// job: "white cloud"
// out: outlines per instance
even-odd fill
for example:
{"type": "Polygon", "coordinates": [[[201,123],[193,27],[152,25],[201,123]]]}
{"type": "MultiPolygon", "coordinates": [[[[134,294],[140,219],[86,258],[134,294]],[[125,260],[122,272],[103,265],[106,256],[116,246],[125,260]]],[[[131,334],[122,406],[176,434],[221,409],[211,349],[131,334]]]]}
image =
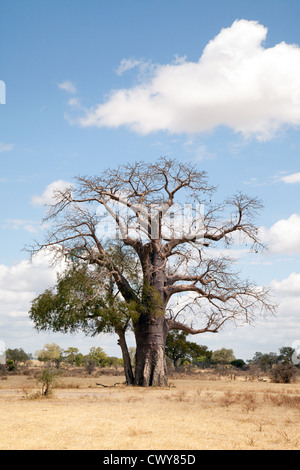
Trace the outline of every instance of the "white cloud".
{"type": "Polygon", "coordinates": [[[16,219],[6,219],[5,223],[3,227],[4,228],[11,228],[15,230],[17,230],[22,229],[22,228],[30,233],[36,233],[39,229],[39,223],[35,221],[30,220],[16,219]]]}
{"type": "Polygon", "coordinates": [[[38,332],[34,329],[34,325],[28,315],[33,299],[45,291],[45,289],[53,287],[57,280],[56,273],[61,272],[66,266],[64,262],[58,265],[54,268],[51,263],[52,260],[51,255],[46,252],[41,252],[33,257],[32,263],[25,259],[17,264],[11,266],[0,264],[0,343],[5,345],[5,349],[10,348],[22,348],[27,352],[33,353],[37,350],[42,348],[45,344],[54,342],[65,348],[72,346],[78,347],[82,353],[87,354],[92,346],[99,346],[99,340],[101,345],[109,355],[121,356],[121,352],[117,342],[117,338],[107,335],[94,338],[88,337],[82,332],[75,335],[71,334],[66,335],[62,333],[46,332],[38,332]]]}
{"type": "Polygon", "coordinates": [[[31,295],[55,284],[56,278],[55,272],[62,268],[58,267],[55,270],[51,265],[52,256],[45,251],[43,251],[33,256],[32,262],[25,259],[13,266],[0,265],[0,281],[2,296],[4,291],[7,299],[11,298],[13,301],[13,293],[17,293],[18,296],[17,301],[21,300],[19,296],[23,296],[23,300],[31,295]]]}
{"type": "Polygon", "coordinates": [[[51,259],[50,255],[45,252],[41,252],[33,257],[33,261],[23,260],[17,264],[12,266],[0,265],[0,299],[1,305],[0,322],[6,322],[8,317],[22,317],[28,313],[32,300],[47,288],[54,286],[56,281],[56,271],[63,269],[64,265],[62,264],[54,268],[50,265],[51,259]]]}
{"type": "Polygon", "coordinates": [[[33,195],[31,201],[33,205],[49,205],[54,203],[55,193],[57,191],[61,191],[65,190],[65,189],[73,186],[72,183],[64,181],[65,180],[58,180],[49,184],[46,188],[42,195],[33,195]]]}
{"type": "MultiPolygon", "coordinates": [[[[86,115],[77,121],[81,126],[112,127],[127,126],[137,132],[144,134],[162,130],[174,133],[197,133],[211,130],[223,124],[246,137],[254,136],[261,140],[268,140],[283,126],[299,126],[300,120],[300,47],[282,42],[270,48],[263,47],[263,42],[266,38],[267,28],[255,21],[237,20],[228,28],[224,29],[207,44],[198,62],[190,62],[183,58],[167,65],[158,65],[150,69],[151,74],[132,88],[113,90],[106,101],[86,111],[86,115]]],[[[140,61],[130,60],[122,61],[118,69],[120,73],[138,65],[140,61]]]]}
{"type": "Polygon", "coordinates": [[[80,99],[79,99],[75,97],[74,97],[70,99],[69,98],[68,104],[69,106],[77,108],[81,108],[81,103],[80,99]]]}
{"type": "Polygon", "coordinates": [[[216,155],[208,150],[207,146],[193,139],[190,139],[184,143],[183,147],[186,153],[190,155],[193,155],[193,158],[197,161],[210,160],[214,159],[216,155]]]}
{"type": "Polygon", "coordinates": [[[293,174],[292,174],[282,177],[282,181],[288,184],[300,183],[300,172],[298,172],[293,174]]]}
{"type": "MultiPolygon", "coordinates": [[[[143,59],[127,58],[129,59],[123,58],[119,66],[117,67],[116,72],[119,76],[121,76],[126,72],[133,69],[137,69],[138,70],[138,74],[137,76],[139,80],[143,80],[146,76],[146,73],[150,73],[154,71],[156,67],[155,66],[151,61],[147,61],[143,59]]],[[[175,59],[178,60],[178,58],[175,59]]]]}
{"type": "Polygon", "coordinates": [[[6,144],[1,141],[0,142],[0,152],[9,151],[13,149],[14,145],[12,144],[6,144]]]}
{"type": "Polygon", "coordinates": [[[268,229],[264,227],[260,227],[260,237],[263,242],[267,243],[269,251],[273,253],[296,254],[300,254],[300,214],[293,214],[287,219],[282,219],[278,221],[272,226],[268,229]]]}
{"type": "Polygon", "coordinates": [[[33,325],[29,318],[28,313],[30,309],[32,300],[42,293],[46,289],[54,286],[57,279],[56,272],[61,272],[65,265],[63,262],[54,268],[51,264],[52,258],[50,254],[44,251],[35,255],[31,262],[25,259],[17,264],[10,266],[4,265],[0,265],[0,301],[1,305],[0,316],[0,323],[1,327],[0,336],[0,340],[4,341],[7,347],[22,347],[23,342],[27,343],[27,351],[30,351],[34,342],[33,325]]]}
{"type": "Polygon", "coordinates": [[[275,290],[278,295],[285,297],[294,297],[296,296],[300,298],[300,274],[294,273],[293,271],[287,278],[282,280],[282,281],[273,280],[271,283],[271,288],[275,290]]]}
{"type": "Polygon", "coordinates": [[[122,59],[122,60],[116,71],[117,75],[121,75],[127,71],[139,66],[143,63],[141,60],[131,58],[129,59],[122,59]]]}
{"type": "Polygon", "coordinates": [[[65,81],[58,84],[58,87],[63,90],[67,91],[68,93],[75,94],[77,91],[76,86],[69,80],[65,80],[65,81]]]}

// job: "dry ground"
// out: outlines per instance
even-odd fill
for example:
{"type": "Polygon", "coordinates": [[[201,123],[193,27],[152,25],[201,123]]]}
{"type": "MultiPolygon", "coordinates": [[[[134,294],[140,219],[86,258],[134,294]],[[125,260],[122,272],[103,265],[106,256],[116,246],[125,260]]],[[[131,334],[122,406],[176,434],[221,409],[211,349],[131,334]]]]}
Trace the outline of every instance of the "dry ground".
{"type": "Polygon", "coordinates": [[[71,377],[62,379],[52,398],[33,398],[35,392],[39,389],[34,378],[23,376],[8,376],[7,380],[0,380],[0,449],[58,449],[151,450],[252,449],[280,449],[291,450],[300,448],[300,384],[291,384],[285,385],[261,382],[196,379],[170,379],[171,386],[163,389],[156,388],[152,389],[119,386],[105,388],[97,386],[96,382],[112,385],[116,382],[122,382],[122,377],[81,378],[71,377]]]}

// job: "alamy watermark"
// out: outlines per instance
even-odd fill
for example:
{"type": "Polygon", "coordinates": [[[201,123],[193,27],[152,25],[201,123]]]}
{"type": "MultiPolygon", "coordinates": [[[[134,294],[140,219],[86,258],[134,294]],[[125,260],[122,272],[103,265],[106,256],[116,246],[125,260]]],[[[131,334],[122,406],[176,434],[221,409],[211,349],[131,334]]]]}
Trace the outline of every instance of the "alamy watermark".
{"type": "Polygon", "coordinates": [[[0,104],[6,104],[6,86],[4,81],[0,80],[0,104]]]}
{"type": "Polygon", "coordinates": [[[6,349],[5,344],[4,342],[0,340],[0,364],[5,364],[6,362],[6,357],[5,353],[6,349]]]}
{"type": "Polygon", "coordinates": [[[292,347],[294,350],[294,352],[292,356],[292,360],[293,364],[298,365],[300,364],[300,340],[297,340],[292,343],[292,347]]]}
{"type": "Polygon", "coordinates": [[[110,200],[104,205],[99,207],[97,211],[97,215],[99,219],[97,226],[97,235],[104,239],[116,239],[123,240],[129,237],[135,239],[147,239],[155,240],[162,239],[167,240],[184,238],[191,241],[199,241],[203,239],[204,231],[204,204],[173,204],[170,206],[166,203],[159,204],[154,203],[148,204],[133,204],[124,197],[119,197],[117,201],[110,200]]]}

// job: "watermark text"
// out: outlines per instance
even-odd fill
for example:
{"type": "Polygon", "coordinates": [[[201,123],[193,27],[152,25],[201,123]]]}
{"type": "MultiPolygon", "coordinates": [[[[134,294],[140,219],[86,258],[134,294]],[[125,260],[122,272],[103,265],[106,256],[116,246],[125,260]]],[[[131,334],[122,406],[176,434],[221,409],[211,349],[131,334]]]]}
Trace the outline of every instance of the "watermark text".
{"type": "Polygon", "coordinates": [[[6,362],[5,350],[6,350],[5,344],[4,342],[0,340],[0,364],[5,364],[6,362]]]}
{"type": "Polygon", "coordinates": [[[6,104],[6,86],[4,81],[0,80],[0,104],[6,104]]]}

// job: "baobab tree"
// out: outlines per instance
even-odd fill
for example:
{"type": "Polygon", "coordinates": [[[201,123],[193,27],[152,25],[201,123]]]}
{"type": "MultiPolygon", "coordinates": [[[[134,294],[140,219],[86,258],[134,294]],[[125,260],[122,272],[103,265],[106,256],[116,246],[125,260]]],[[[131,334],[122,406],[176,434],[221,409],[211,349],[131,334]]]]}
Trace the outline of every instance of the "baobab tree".
{"type": "Polygon", "coordinates": [[[130,321],[136,340],[136,357],[133,381],[137,386],[167,385],[165,353],[166,336],[170,330],[181,330],[193,335],[207,332],[216,333],[227,323],[251,322],[257,314],[273,313],[274,308],[267,289],[242,278],[233,269],[233,260],[215,249],[235,243],[247,243],[255,251],[262,247],[255,224],[255,217],[262,206],[258,200],[239,193],[221,203],[213,203],[212,199],[216,189],[208,184],[206,173],[192,165],[161,157],[156,163],[136,162],[105,171],[102,175],[93,177],[77,177],[73,186],[56,192],[47,214],[48,233],[43,243],[37,243],[33,251],[48,249],[57,257],[71,257],[99,272],[99,290],[112,282],[131,314],[130,321]],[[109,239],[115,239],[135,256],[138,262],[136,270],[140,283],[132,283],[131,279],[115,260],[107,246],[109,239]]]}

